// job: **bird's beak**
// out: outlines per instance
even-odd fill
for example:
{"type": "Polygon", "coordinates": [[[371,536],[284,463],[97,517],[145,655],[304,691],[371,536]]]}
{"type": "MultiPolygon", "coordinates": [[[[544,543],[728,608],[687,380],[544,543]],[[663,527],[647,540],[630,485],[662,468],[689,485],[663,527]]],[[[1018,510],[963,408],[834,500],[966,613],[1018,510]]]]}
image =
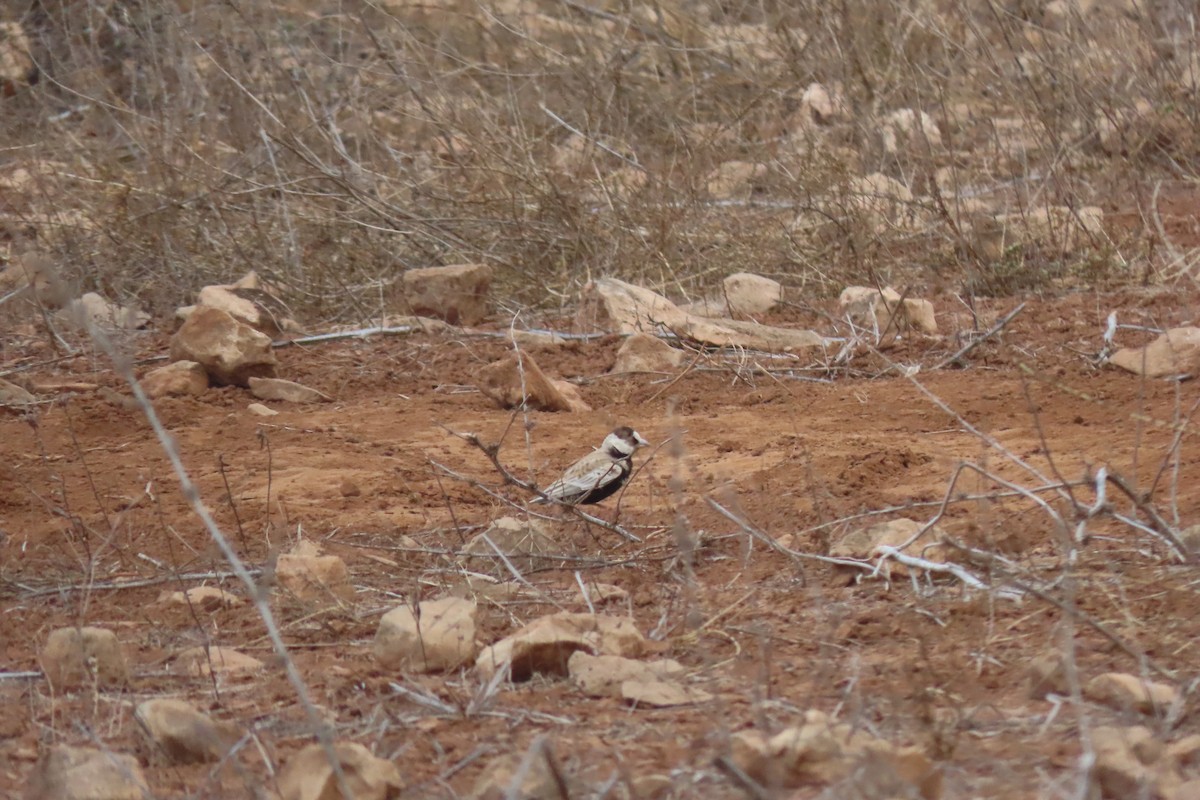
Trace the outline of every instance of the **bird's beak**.
{"type": "Polygon", "coordinates": [[[639,446],[649,446],[651,443],[641,435],[635,431],[634,433],[635,441],[639,446]]]}

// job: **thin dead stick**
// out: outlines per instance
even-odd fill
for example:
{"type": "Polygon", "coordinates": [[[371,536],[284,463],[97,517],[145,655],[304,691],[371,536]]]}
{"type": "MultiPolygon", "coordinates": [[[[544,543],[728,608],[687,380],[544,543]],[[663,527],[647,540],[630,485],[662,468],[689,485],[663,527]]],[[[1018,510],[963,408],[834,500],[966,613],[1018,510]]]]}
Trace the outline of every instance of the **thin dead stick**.
{"type": "Polygon", "coordinates": [[[183,462],[174,437],[167,431],[133,371],[131,361],[122,355],[107,335],[90,321],[87,327],[92,337],[109,356],[116,370],[129,385],[136,401],[144,414],[178,478],[185,499],[204,527],[235,575],[244,585],[267,632],[276,653],[282,662],[289,681],[293,687],[334,774],[339,789],[346,798],[353,796],[333,743],[332,731],[312,701],[305,682],[289,653],[268,601],[267,593],[261,590],[250,571],[237,554],[212,517],[183,462]]]}
{"type": "Polygon", "coordinates": [[[682,372],[643,403],[643,405],[648,405],[670,389],[691,372],[698,362],[704,355],[704,351],[700,348],[692,361],[682,372]]]}
{"type": "MultiPolygon", "coordinates": [[[[176,581],[190,581],[221,580],[240,577],[237,572],[204,572],[202,573],[191,573],[125,581],[100,582],[83,585],[56,586],[52,588],[28,590],[22,597],[23,599],[85,590],[92,591],[114,591],[151,586],[176,581]]],[[[260,568],[247,569],[249,575],[256,576],[262,574],[260,568]]]]}
{"type": "Polygon", "coordinates": [[[1002,330],[1026,307],[1027,302],[1022,302],[1002,318],[991,328],[980,336],[974,339],[954,354],[935,365],[933,369],[942,369],[957,362],[981,344],[1002,330]]]}
{"type": "Polygon", "coordinates": [[[715,510],[741,528],[745,532],[775,551],[793,558],[813,560],[819,562],[859,569],[867,573],[871,573],[875,571],[874,565],[869,562],[816,555],[790,549],[781,545],[772,537],[756,528],[748,522],[727,509],[710,497],[706,497],[706,502],[715,510]]]}
{"type": "Polygon", "coordinates": [[[1126,495],[1140,512],[1147,516],[1152,521],[1153,531],[1157,537],[1169,544],[1176,556],[1183,562],[1195,561],[1195,557],[1175,533],[1170,525],[1147,500],[1144,496],[1134,491],[1132,487],[1119,475],[1109,472],[1104,472],[1102,477],[1126,495]]]}
{"type": "Polygon", "coordinates": [[[890,558],[906,566],[923,570],[927,572],[948,573],[959,579],[963,583],[974,589],[985,591],[991,588],[972,573],[960,565],[950,562],[936,562],[902,553],[898,547],[886,546],[880,546],[877,551],[882,555],[877,565],[877,569],[881,569],[884,561],[890,558]]]}

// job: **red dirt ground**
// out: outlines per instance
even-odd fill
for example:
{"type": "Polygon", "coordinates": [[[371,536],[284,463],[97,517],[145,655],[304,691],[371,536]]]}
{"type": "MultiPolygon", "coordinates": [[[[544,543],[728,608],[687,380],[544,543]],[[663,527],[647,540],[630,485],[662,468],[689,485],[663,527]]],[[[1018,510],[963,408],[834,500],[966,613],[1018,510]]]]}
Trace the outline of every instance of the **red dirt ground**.
{"type": "MultiPolygon", "coordinates": [[[[963,368],[932,368],[961,344],[953,337],[910,340],[884,354],[898,364],[924,366],[909,379],[877,354],[863,353],[819,383],[765,372],[780,363],[750,356],[737,363],[706,358],[684,375],[606,375],[620,341],[611,338],[534,352],[546,372],[578,380],[594,415],[535,413],[515,419],[470,387],[477,369],[504,354],[504,340],[479,336],[415,335],[282,348],[280,374],[328,392],[336,401],[318,406],[275,405],[283,413],[266,419],[248,414],[249,393],[232,387],[156,404],[209,508],[248,564],[258,566],[302,536],[345,558],[358,591],[353,602],[333,609],[274,602],[288,644],[312,695],[345,738],[399,764],[412,798],[464,795],[487,764],[548,734],[557,757],[584,787],[660,774],[672,782],[663,797],[741,797],[741,791],[712,764],[733,731],[758,726],[774,732],[816,707],[896,742],[922,746],[945,769],[945,797],[1058,797],[1077,773],[1078,715],[1066,708],[1044,728],[1052,704],[1028,698],[1024,676],[1029,660],[1061,640],[1061,587],[1016,603],[941,580],[918,591],[906,580],[853,583],[824,564],[794,561],[754,541],[707,505],[713,496],[774,537],[794,533],[796,549],[819,554],[853,528],[900,515],[923,521],[935,514],[957,464],[971,461],[1029,488],[1041,482],[963,427],[969,422],[1037,470],[1075,481],[1104,464],[1145,491],[1166,457],[1175,417],[1196,402],[1196,384],[1145,380],[1094,364],[1107,314],[1118,309],[1121,323],[1162,327],[1190,322],[1191,294],[1128,291],[1118,294],[1081,293],[1030,303],[1000,335],[973,350],[963,368]],[[682,430],[682,464],[667,446],[654,449],[622,498],[599,511],[645,539],[638,545],[570,521],[555,528],[584,580],[620,585],[630,599],[607,610],[626,613],[715,700],[706,705],[654,710],[583,696],[567,682],[540,678],[504,689],[484,714],[444,716],[392,693],[388,682],[407,681],[463,707],[479,683],[471,675],[403,676],[379,669],[370,652],[380,614],[408,599],[473,591],[452,551],[486,522],[511,510],[487,493],[438,469],[441,464],[517,501],[480,453],[446,429],[504,440],[501,458],[519,475],[546,482],[617,424],[631,424],[657,445],[682,430]],[[703,540],[690,593],[671,532],[678,513],[703,540]],[[678,503],[668,484],[676,468],[688,478],[678,503]],[[946,402],[961,420],[938,408],[913,381],[946,402]],[[401,533],[413,537],[423,550],[397,546],[401,533]]],[[[194,616],[156,603],[161,592],[182,588],[175,574],[229,571],[193,514],[145,418],[100,392],[78,392],[39,412],[36,423],[14,416],[0,417],[0,669],[34,672],[40,646],[55,627],[83,623],[113,628],[123,640],[135,674],[127,691],[54,696],[42,679],[0,680],[0,796],[17,793],[43,744],[96,742],[131,753],[138,736],[131,709],[149,696],[181,697],[256,734],[259,742],[213,776],[209,767],[147,768],[156,797],[243,796],[309,740],[294,695],[251,606],[194,616]],[[207,641],[252,653],[273,665],[259,675],[221,685],[177,675],[170,662],[178,651],[207,641]]],[[[1080,555],[1077,643],[1082,678],[1110,670],[1139,672],[1138,661],[1087,621],[1102,627],[1186,686],[1195,675],[1200,625],[1194,567],[1174,564],[1160,543],[1101,517],[1080,555]]],[[[1014,560],[1036,578],[1051,580],[1065,567],[1050,516],[1027,500],[999,497],[997,486],[965,472],[959,493],[942,522],[948,533],[1014,560]]],[[[569,568],[527,574],[543,593],[481,593],[482,638],[488,643],[546,612],[587,610],[569,568]]],[[[1198,519],[1200,457],[1191,428],[1182,438],[1177,498],[1165,475],[1151,501],[1182,528],[1198,519]]],[[[83,356],[20,373],[26,382],[91,381],[127,395],[101,357],[83,356]]],[[[970,315],[953,297],[934,298],[944,331],[970,329],[970,315]]],[[[980,307],[984,327],[1020,302],[1009,297],[980,307]]],[[[163,337],[138,342],[142,356],[165,352],[163,337]]],[[[793,309],[773,321],[807,323],[810,313],[793,309]]],[[[1200,732],[1189,716],[1167,738],[1200,732]]],[[[1142,343],[1147,336],[1122,329],[1119,344],[1142,343]]],[[[245,596],[234,578],[207,581],[245,596]]],[[[1128,499],[1113,495],[1114,509],[1136,515],[1128,499]]],[[[1093,724],[1119,716],[1093,706],[1093,724]]]]}

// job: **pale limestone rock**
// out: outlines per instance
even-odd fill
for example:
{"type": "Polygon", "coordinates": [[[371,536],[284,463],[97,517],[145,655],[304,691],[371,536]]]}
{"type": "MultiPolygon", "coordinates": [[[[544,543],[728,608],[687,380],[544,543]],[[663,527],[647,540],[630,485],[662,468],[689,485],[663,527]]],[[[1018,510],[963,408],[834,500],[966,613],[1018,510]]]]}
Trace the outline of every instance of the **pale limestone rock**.
{"type": "Polygon", "coordinates": [[[658,679],[633,679],[622,682],[620,691],[622,699],[635,706],[662,708],[706,702],[711,699],[711,695],[701,690],[684,686],[677,682],[658,679]]]}
{"type": "Polygon", "coordinates": [[[498,757],[489,764],[476,780],[471,791],[467,796],[468,800],[509,800],[514,797],[523,800],[562,800],[564,796],[545,757],[540,753],[531,753],[529,764],[525,765],[525,754],[515,754],[498,757]],[[514,793],[509,790],[524,765],[524,775],[514,793]]]}
{"type": "Polygon", "coordinates": [[[237,738],[236,731],[229,724],[218,723],[183,700],[159,698],[145,701],[138,705],[134,714],[148,745],[152,761],[162,761],[171,765],[213,762],[223,757],[237,738]]]}
{"type": "Polygon", "coordinates": [[[250,377],[249,382],[250,393],[259,399],[275,401],[301,403],[331,402],[333,398],[317,390],[292,381],[276,378],[268,378],[250,377]]]}
{"type": "Polygon", "coordinates": [[[721,164],[710,173],[706,180],[706,188],[711,197],[719,200],[747,198],[770,172],[766,164],[738,161],[728,161],[721,164]]]}
{"type": "Polygon", "coordinates": [[[1144,714],[1162,714],[1169,710],[1179,697],[1178,690],[1167,684],[1145,680],[1131,674],[1110,672],[1095,676],[1085,684],[1083,691],[1085,698],[1118,710],[1132,709],[1144,714]]]}
{"type": "Polygon", "coordinates": [[[485,264],[462,264],[451,266],[411,269],[404,273],[403,282],[406,299],[413,313],[417,315],[438,318],[455,325],[474,325],[484,320],[490,312],[490,292],[492,277],[492,268],[485,264]]]}
{"type": "Polygon", "coordinates": [[[904,230],[916,229],[922,220],[922,216],[914,205],[914,196],[906,186],[895,179],[881,173],[873,173],[867,176],[852,178],[846,186],[844,196],[846,208],[862,217],[874,231],[882,231],[892,227],[904,230]]]}
{"type": "Polygon", "coordinates": [[[1101,797],[1116,800],[1138,797],[1167,798],[1173,799],[1178,796],[1174,791],[1180,780],[1170,761],[1161,758],[1164,748],[1148,728],[1141,726],[1122,728],[1107,726],[1099,726],[1091,730],[1091,738],[1096,757],[1092,777],[1101,797]]]}
{"type": "Polygon", "coordinates": [[[273,354],[270,337],[236,320],[224,311],[202,306],[192,313],[172,338],[170,356],[173,361],[189,360],[200,363],[215,383],[247,386],[250,377],[273,377],[278,362],[273,354]]]}
{"type": "Polygon", "coordinates": [[[727,277],[723,282],[724,296],[731,314],[751,316],[763,314],[775,309],[783,299],[782,284],[771,279],[751,273],[737,273],[727,277]]]}
{"type": "Polygon", "coordinates": [[[306,601],[334,599],[340,601],[352,601],[356,592],[351,584],[349,571],[343,559],[335,555],[322,555],[319,546],[308,540],[302,540],[290,552],[279,556],[275,572],[279,585],[294,597],[306,601]]]}
{"type": "MultiPolygon", "coordinates": [[[[73,299],[67,284],[59,278],[59,271],[53,259],[38,251],[30,250],[14,258],[4,270],[0,271],[0,295],[10,296],[10,300],[29,297],[35,300],[35,304],[50,310],[60,309],[73,299]]],[[[10,186],[15,190],[19,190],[21,186],[10,186]]],[[[7,183],[0,180],[0,185],[7,183]]]]}
{"type": "Polygon", "coordinates": [[[664,341],[648,333],[635,333],[627,338],[617,352],[616,361],[610,373],[644,372],[672,372],[683,364],[685,357],[684,352],[672,347],[664,341]]]}
{"type": "Polygon", "coordinates": [[[713,320],[689,314],[664,297],[652,291],[613,278],[602,278],[588,283],[583,289],[577,314],[577,325],[586,330],[602,329],[623,334],[667,331],[684,338],[719,347],[740,347],[771,352],[792,352],[824,347],[825,339],[812,331],[788,329],[730,320],[713,320]]]}
{"type": "MultiPolygon", "coordinates": [[[[359,743],[339,742],[333,745],[342,773],[355,800],[398,800],[404,785],[399,769],[393,762],[375,756],[365,747],[359,743]]],[[[311,744],[289,758],[279,775],[278,786],[281,800],[336,800],[342,797],[335,774],[323,746],[319,744],[311,744]]]]}
{"type": "Polygon", "coordinates": [[[4,379],[0,379],[0,407],[7,407],[19,411],[26,409],[37,402],[37,397],[25,389],[4,379]]]}
{"type": "Polygon", "coordinates": [[[410,606],[399,606],[386,613],[381,619],[374,642],[373,651],[376,659],[385,669],[422,672],[436,672],[454,669],[474,659],[478,651],[475,639],[477,606],[474,601],[456,597],[419,602],[417,615],[410,606]]]}
{"type": "Polygon", "coordinates": [[[56,316],[63,321],[81,329],[87,330],[93,327],[104,331],[125,330],[134,330],[145,327],[151,319],[149,315],[134,306],[120,306],[110,302],[97,293],[90,292],[68,303],[56,316]]]}
{"type": "Polygon", "coordinates": [[[504,408],[523,407],[537,410],[552,411],[581,412],[591,411],[591,407],[580,396],[577,388],[567,382],[550,378],[544,373],[530,354],[524,351],[506,357],[479,370],[479,390],[504,408]]]}
{"type": "Polygon", "coordinates": [[[138,762],[133,756],[93,748],[56,745],[49,748],[34,768],[25,790],[24,800],[142,800],[150,796],[148,786],[138,762]]]}
{"type": "Polygon", "coordinates": [[[1187,375],[1194,376],[1200,373],[1200,326],[1169,329],[1144,348],[1124,348],[1112,354],[1108,363],[1135,374],[1156,378],[1187,375]]]}
{"type": "Polygon", "coordinates": [[[176,670],[187,676],[208,678],[212,673],[228,676],[236,676],[258,671],[264,668],[264,663],[258,659],[230,648],[214,646],[208,648],[196,647],[184,650],[177,657],[175,662],[176,670]]]}
{"type": "Polygon", "coordinates": [[[279,412],[264,405],[259,403],[251,403],[247,405],[247,410],[254,415],[262,417],[270,417],[278,415],[279,412]]]}
{"type": "Polygon", "coordinates": [[[615,655],[593,655],[584,650],[579,650],[571,654],[568,663],[569,678],[586,694],[598,697],[620,697],[623,683],[627,681],[673,681],[682,677],[685,671],[679,662],[669,659],[646,662],[615,655]]]}
{"type": "Polygon", "coordinates": [[[52,688],[56,691],[82,686],[90,686],[93,682],[102,687],[121,686],[128,682],[130,672],[121,646],[115,634],[111,630],[95,627],[70,628],[57,628],[48,637],[40,657],[42,669],[52,688]]]}
{"type": "Polygon", "coordinates": [[[509,568],[496,553],[498,549],[513,567],[522,573],[541,567],[560,562],[564,551],[549,534],[544,524],[535,518],[501,517],[491,522],[487,529],[473,537],[464,548],[462,561],[468,569],[503,578],[512,577],[509,568]]]}
{"type": "Polygon", "coordinates": [[[212,586],[197,586],[184,591],[163,592],[158,599],[158,603],[188,608],[194,608],[207,613],[214,613],[218,611],[243,605],[244,601],[240,598],[222,589],[212,586]]]}
{"type": "Polygon", "coordinates": [[[535,673],[565,676],[568,672],[568,659],[573,652],[583,650],[595,655],[607,654],[638,657],[646,646],[644,638],[630,618],[596,614],[562,612],[536,619],[511,635],[484,649],[476,660],[475,669],[487,678],[506,664],[511,664],[511,679],[516,682],[528,680],[535,673]]]}
{"type": "Polygon", "coordinates": [[[757,730],[739,731],[731,737],[732,760],[745,772],[761,784],[774,787],[795,788],[802,786],[838,784],[839,796],[860,796],[860,789],[868,789],[871,797],[919,797],[925,800],[940,800],[942,789],[942,771],[917,747],[897,747],[849,724],[837,723],[821,712],[811,710],[806,713],[803,725],[786,729],[769,738],[757,730]]]}
{"type": "Polygon", "coordinates": [[[181,359],[151,371],[140,379],[141,386],[146,395],[153,399],[174,396],[200,396],[209,389],[209,379],[205,368],[197,362],[181,359]]]}
{"type": "Polygon", "coordinates": [[[1026,672],[1029,684],[1029,698],[1039,700],[1045,698],[1048,694],[1067,695],[1069,691],[1065,662],[1062,653],[1055,651],[1050,651],[1042,654],[1031,661],[1026,672]]]}
{"type": "Polygon", "coordinates": [[[992,217],[982,217],[972,220],[969,229],[972,244],[981,255],[991,259],[1001,259],[1009,248],[1016,246],[1036,248],[1059,257],[1068,257],[1096,242],[1107,242],[1103,222],[1103,211],[1098,207],[1091,206],[1074,209],[1064,206],[1045,206],[1014,213],[999,214],[992,217]]]}
{"type": "MultiPolygon", "coordinates": [[[[235,283],[227,285],[210,285],[202,288],[198,294],[195,307],[208,307],[222,310],[237,320],[271,337],[276,337],[285,332],[298,332],[300,327],[291,316],[291,311],[281,300],[263,288],[256,273],[252,271],[235,283]]],[[[185,307],[176,310],[176,318],[187,314],[185,307]]]]}
{"type": "Polygon", "coordinates": [[[0,98],[14,92],[17,86],[32,84],[38,71],[31,55],[32,51],[29,39],[21,23],[14,21],[0,22],[0,98]]]}
{"type": "Polygon", "coordinates": [[[704,702],[712,698],[705,691],[683,685],[684,668],[678,662],[668,659],[645,662],[614,655],[592,655],[584,650],[577,650],[568,659],[568,669],[571,680],[587,695],[618,697],[637,706],[665,707],[704,702]]]}
{"type": "Polygon", "coordinates": [[[801,97],[802,108],[807,112],[813,121],[821,125],[831,124],[835,119],[845,113],[844,101],[836,91],[832,93],[822,84],[813,81],[805,90],[801,97]]]}
{"type": "Polygon", "coordinates": [[[613,584],[603,583],[586,583],[586,597],[594,604],[601,604],[611,602],[624,602],[629,599],[630,595],[624,588],[613,584]]]}
{"type": "Polygon", "coordinates": [[[843,290],[839,298],[839,306],[843,314],[857,325],[882,334],[886,331],[893,334],[913,330],[932,335],[937,333],[938,329],[934,308],[931,302],[922,299],[904,298],[892,288],[886,287],[881,291],[873,287],[851,286],[843,290]]]}
{"type": "Polygon", "coordinates": [[[917,154],[924,154],[927,142],[928,148],[940,148],[943,142],[940,128],[931,116],[923,111],[906,108],[893,112],[885,118],[882,134],[885,149],[892,154],[898,153],[901,147],[907,146],[917,154]]]}
{"type": "MultiPolygon", "coordinates": [[[[877,559],[883,555],[885,548],[897,548],[904,544],[920,530],[922,524],[906,518],[901,518],[850,531],[830,548],[830,556],[837,558],[866,559],[877,559]]],[[[949,560],[946,548],[938,543],[945,534],[935,525],[927,531],[921,538],[903,550],[905,554],[935,562],[943,563],[949,560]]],[[[909,574],[909,567],[888,558],[883,564],[882,571],[886,575],[894,574],[904,576],[909,574]]]]}

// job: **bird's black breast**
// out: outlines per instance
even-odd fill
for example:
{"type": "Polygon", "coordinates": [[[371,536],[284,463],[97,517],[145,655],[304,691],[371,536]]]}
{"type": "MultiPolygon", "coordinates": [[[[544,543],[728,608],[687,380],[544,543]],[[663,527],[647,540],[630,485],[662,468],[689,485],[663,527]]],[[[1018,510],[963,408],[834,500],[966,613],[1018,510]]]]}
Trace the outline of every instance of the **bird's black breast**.
{"type": "Polygon", "coordinates": [[[619,491],[627,481],[631,471],[631,461],[626,458],[614,462],[612,474],[607,476],[585,493],[575,502],[579,504],[593,504],[601,502],[619,491]]]}

